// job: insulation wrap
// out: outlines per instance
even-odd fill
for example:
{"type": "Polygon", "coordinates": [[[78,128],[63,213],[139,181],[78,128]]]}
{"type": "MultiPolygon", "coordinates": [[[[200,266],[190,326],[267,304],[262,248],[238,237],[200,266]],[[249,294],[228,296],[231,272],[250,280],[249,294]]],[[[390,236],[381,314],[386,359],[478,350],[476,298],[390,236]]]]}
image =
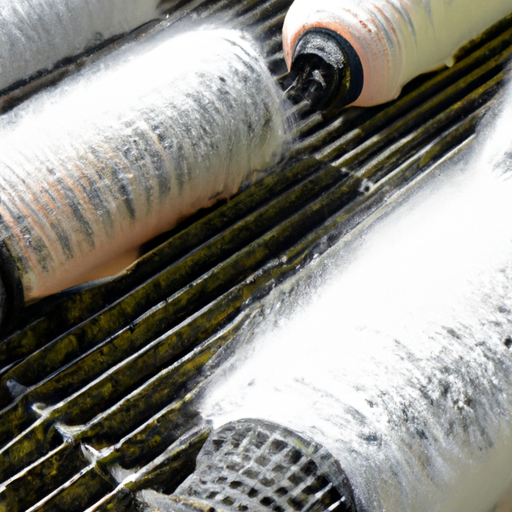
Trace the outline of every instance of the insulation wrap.
{"type": "Polygon", "coordinates": [[[87,280],[89,272],[138,248],[140,244],[169,229],[194,212],[233,195],[242,187],[251,183],[280,158],[288,140],[287,124],[282,111],[282,94],[255,47],[237,31],[201,29],[173,37],[164,30],[137,46],[126,47],[57,87],[33,98],[4,117],[0,126],[0,236],[5,260],[11,260],[4,273],[19,275],[24,301],[30,301],[87,280]]]}

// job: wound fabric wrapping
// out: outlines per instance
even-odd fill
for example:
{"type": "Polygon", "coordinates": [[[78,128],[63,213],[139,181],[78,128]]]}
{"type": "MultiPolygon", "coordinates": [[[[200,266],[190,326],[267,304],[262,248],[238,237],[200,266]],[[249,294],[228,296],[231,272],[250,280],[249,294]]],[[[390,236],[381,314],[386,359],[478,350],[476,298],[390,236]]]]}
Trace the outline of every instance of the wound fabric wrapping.
{"type": "Polygon", "coordinates": [[[280,159],[289,139],[287,121],[282,109],[282,93],[253,44],[236,31],[201,29],[176,36],[164,30],[140,44],[125,47],[76,76],[37,96],[3,117],[0,126],[0,234],[3,278],[29,301],[80,283],[88,272],[174,226],[189,215],[233,194],[256,179],[280,159]]]}

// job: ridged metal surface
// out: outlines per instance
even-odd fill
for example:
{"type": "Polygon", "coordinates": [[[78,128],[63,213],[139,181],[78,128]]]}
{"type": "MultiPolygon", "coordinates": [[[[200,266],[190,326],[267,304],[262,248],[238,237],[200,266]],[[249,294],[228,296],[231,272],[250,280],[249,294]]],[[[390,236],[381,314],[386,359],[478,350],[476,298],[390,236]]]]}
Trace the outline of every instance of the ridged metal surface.
{"type": "MultiPolygon", "coordinates": [[[[6,327],[0,350],[0,512],[42,511],[127,510],[137,492],[146,488],[171,493],[192,470],[196,455],[210,432],[194,410],[194,400],[209,373],[206,365],[258,309],[258,299],[375,212],[382,204],[469,138],[499,89],[512,55],[512,19],[505,19],[480,40],[464,50],[455,66],[413,81],[396,102],[379,107],[318,113],[297,122],[297,137],[287,161],[276,172],[227,203],[202,214],[161,240],[129,270],[110,282],[47,299],[27,308],[6,327]]],[[[221,0],[179,3],[171,20],[214,17],[229,20],[261,39],[276,77],[285,71],[280,50],[280,29],[289,0],[276,0],[240,2],[221,0]]]]}

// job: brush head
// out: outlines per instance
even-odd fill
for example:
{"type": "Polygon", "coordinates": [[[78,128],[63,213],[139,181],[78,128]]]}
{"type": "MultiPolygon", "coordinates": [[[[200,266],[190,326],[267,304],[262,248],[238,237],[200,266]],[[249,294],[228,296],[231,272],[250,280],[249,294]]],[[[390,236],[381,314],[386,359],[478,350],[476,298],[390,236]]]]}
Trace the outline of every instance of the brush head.
{"type": "Polygon", "coordinates": [[[165,497],[154,492],[146,493],[145,498],[152,511],[156,505],[160,510],[171,511],[192,510],[213,510],[229,512],[257,512],[271,511],[279,512],[312,511],[356,512],[351,486],[344,472],[337,461],[324,447],[296,432],[276,424],[259,420],[248,419],[227,424],[212,433],[199,454],[195,472],[184,481],[171,496],[165,497]]]}
{"type": "Polygon", "coordinates": [[[311,110],[329,109],[331,107],[342,107],[355,101],[362,91],[363,83],[363,70],[359,57],[351,45],[342,37],[332,30],[321,28],[315,28],[305,32],[296,45],[293,56],[291,70],[287,78],[288,89],[287,93],[288,97],[293,103],[308,102],[311,110]]]}

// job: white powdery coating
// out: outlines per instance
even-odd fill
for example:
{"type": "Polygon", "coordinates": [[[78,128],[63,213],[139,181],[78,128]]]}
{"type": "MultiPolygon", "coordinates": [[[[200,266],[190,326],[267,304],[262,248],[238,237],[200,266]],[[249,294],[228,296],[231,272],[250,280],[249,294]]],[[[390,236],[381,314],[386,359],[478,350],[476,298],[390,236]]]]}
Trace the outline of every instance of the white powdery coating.
{"type": "Polygon", "coordinates": [[[153,19],[158,16],[159,0],[0,0],[0,91],[20,80],[26,79],[35,73],[49,69],[64,58],[72,57],[114,36],[128,32],[153,19]]]}
{"type": "MultiPolygon", "coordinates": [[[[421,190],[337,251],[338,255],[325,257],[322,265],[330,267],[324,284],[316,294],[305,289],[309,302],[297,308],[295,315],[272,328],[271,319],[247,335],[255,339],[227,365],[223,375],[215,378],[203,396],[202,413],[217,426],[246,417],[267,419],[298,430],[327,446],[345,470],[354,489],[359,510],[370,512],[488,512],[510,485],[512,457],[512,357],[510,350],[512,326],[512,197],[509,126],[512,104],[510,97],[508,108],[491,133],[480,160],[470,154],[456,168],[442,167],[421,190]]],[[[285,289],[278,289],[269,300],[275,309],[290,300],[285,289]]]]}
{"type": "Polygon", "coordinates": [[[307,0],[295,0],[287,15],[283,31],[283,41],[285,56],[289,64],[298,37],[307,29],[319,26],[329,28],[339,33],[351,43],[361,59],[364,75],[363,91],[354,105],[369,106],[386,102],[396,98],[404,85],[414,77],[445,64],[452,65],[454,53],[464,44],[512,11],[512,0],[477,0],[469,2],[465,0],[318,0],[314,2],[307,0]]]}
{"type": "Polygon", "coordinates": [[[281,157],[289,139],[288,129],[282,109],[282,93],[253,44],[236,31],[199,29],[190,33],[174,36],[167,30],[141,43],[124,48],[75,77],[25,103],[2,118],[0,126],[0,194],[1,236],[18,266],[26,300],[40,297],[80,282],[84,274],[175,225],[189,215],[235,193],[243,186],[252,182],[281,157]]]}

